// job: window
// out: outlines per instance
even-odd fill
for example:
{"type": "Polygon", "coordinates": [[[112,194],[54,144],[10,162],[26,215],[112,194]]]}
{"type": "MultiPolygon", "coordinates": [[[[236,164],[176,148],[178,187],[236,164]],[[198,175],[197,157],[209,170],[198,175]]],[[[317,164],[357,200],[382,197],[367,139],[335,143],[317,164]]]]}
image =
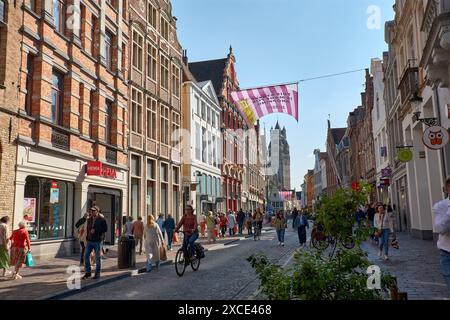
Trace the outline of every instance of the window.
{"type": "Polygon", "coordinates": [[[178,113],[174,112],[172,114],[172,146],[175,147],[180,143],[180,134],[181,134],[179,130],[180,128],[180,116],[178,113]]]}
{"type": "Polygon", "coordinates": [[[194,106],[196,109],[196,113],[199,117],[200,115],[200,100],[198,96],[194,96],[195,105],[194,106]]]}
{"type": "Polygon", "coordinates": [[[147,65],[147,76],[151,79],[156,81],[157,65],[157,49],[153,45],[149,44],[147,46],[147,60],[148,58],[147,65]]]}
{"type": "Polygon", "coordinates": [[[213,135],[212,138],[212,154],[213,166],[216,167],[217,167],[217,151],[216,136],[213,135]]]}
{"type": "Polygon", "coordinates": [[[162,143],[168,145],[169,145],[169,108],[164,106],[161,106],[160,126],[161,142],[162,143]]]}
{"type": "Polygon", "coordinates": [[[98,18],[92,15],[92,19],[91,34],[90,33],[91,41],[91,55],[95,57],[98,51],[97,52],[96,47],[95,45],[97,42],[96,35],[96,31],[98,28],[98,18]]]}
{"type": "Polygon", "coordinates": [[[33,86],[34,64],[34,55],[33,55],[29,53],[27,56],[27,67],[26,84],[26,88],[27,94],[26,92],[25,106],[25,110],[28,115],[32,115],[32,104],[33,86]]]}
{"type": "Polygon", "coordinates": [[[176,185],[179,185],[180,181],[179,180],[179,168],[177,167],[173,167],[173,175],[172,179],[173,179],[172,183],[176,185]]]}
{"type": "Polygon", "coordinates": [[[64,33],[65,17],[64,3],[63,0],[53,0],[53,15],[54,23],[56,31],[61,32],[59,33],[64,33]]]}
{"type": "Polygon", "coordinates": [[[132,64],[137,70],[142,71],[142,66],[143,46],[143,36],[139,34],[136,30],[133,30],[133,40],[132,38],[133,43],[132,48],[133,48],[132,57],[132,64]]]}
{"type": "Polygon", "coordinates": [[[161,31],[160,29],[161,34],[164,39],[169,40],[169,24],[165,18],[161,17],[160,21],[161,31]]]}
{"type": "Polygon", "coordinates": [[[58,125],[62,125],[63,121],[63,105],[64,89],[63,85],[64,85],[63,81],[64,75],[59,72],[54,70],[52,76],[51,104],[51,119],[53,123],[58,125]]]}
{"type": "Polygon", "coordinates": [[[213,128],[216,128],[216,114],[213,110],[212,112],[211,123],[213,128]]]}
{"type": "Polygon", "coordinates": [[[106,65],[109,70],[112,70],[113,68],[112,62],[113,58],[113,34],[108,30],[106,30],[105,35],[105,43],[104,54],[106,65]]]}
{"type": "Polygon", "coordinates": [[[165,216],[168,214],[167,210],[168,198],[168,165],[164,163],[161,163],[160,171],[161,189],[161,212],[159,212],[165,216]]]}
{"type": "Polygon", "coordinates": [[[151,98],[147,98],[147,138],[154,140],[156,140],[156,129],[157,113],[156,114],[157,107],[157,101],[151,98]]]}
{"type": "Polygon", "coordinates": [[[201,117],[204,121],[205,120],[206,114],[206,103],[203,101],[201,101],[201,117]]]}
{"type": "Polygon", "coordinates": [[[6,18],[6,14],[7,10],[6,9],[6,5],[5,0],[0,0],[0,22],[4,22],[5,23],[7,22],[6,18]]]}
{"type": "Polygon", "coordinates": [[[156,29],[157,27],[157,11],[155,7],[150,3],[148,5],[147,20],[150,24],[151,25],[156,29]]]}
{"type": "Polygon", "coordinates": [[[136,155],[131,155],[131,163],[130,167],[131,175],[131,215],[136,218],[141,215],[140,212],[140,186],[141,164],[141,158],[136,155]]]}
{"type": "Polygon", "coordinates": [[[133,88],[132,89],[132,100],[131,121],[131,128],[133,132],[141,134],[142,132],[142,92],[139,91],[133,88]]]}
{"type": "Polygon", "coordinates": [[[122,58],[121,65],[121,69],[123,73],[127,68],[127,59],[126,55],[127,55],[126,49],[127,45],[124,43],[122,43],[122,51],[121,58],[122,58]]]}
{"type": "Polygon", "coordinates": [[[208,147],[208,164],[211,165],[213,164],[213,160],[212,155],[213,157],[212,146],[212,139],[211,132],[208,132],[208,137],[207,135],[208,141],[207,139],[208,147]]]}
{"type": "Polygon", "coordinates": [[[201,139],[200,126],[197,122],[195,125],[195,142],[195,156],[196,160],[201,160],[201,139]]]}
{"type": "Polygon", "coordinates": [[[64,238],[72,236],[69,226],[73,218],[74,184],[63,181],[28,176],[26,180],[24,192],[24,215],[28,216],[26,219],[28,223],[28,230],[31,241],[64,238]]]}
{"type": "Polygon", "coordinates": [[[179,98],[180,96],[180,70],[177,66],[173,65],[172,68],[172,85],[173,95],[179,98]]]}
{"type": "Polygon", "coordinates": [[[207,177],[207,187],[206,194],[211,195],[211,185],[212,183],[211,178],[212,178],[209,174],[207,177]]]}
{"type": "Polygon", "coordinates": [[[206,163],[207,161],[206,156],[207,158],[207,142],[206,129],[204,128],[202,128],[202,162],[206,163]]]}
{"type": "Polygon", "coordinates": [[[108,100],[106,100],[106,104],[105,123],[105,142],[108,144],[112,144],[112,123],[113,109],[113,105],[112,101],[108,100]]]}
{"type": "Polygon", "coordinates": [[[161,55],[160,77],[160,79],[162,88],[169,89],[169,61],[165,56],[161,55]]]}
{"type": "Polygon", "coordinates": [[[156,177],[155,172],[156,168],[156,164],[154,160],[147,160],[147,193],[146,197],[147,215],[153,214],[154,216],[154,209],[155,189],[156,177]]]}

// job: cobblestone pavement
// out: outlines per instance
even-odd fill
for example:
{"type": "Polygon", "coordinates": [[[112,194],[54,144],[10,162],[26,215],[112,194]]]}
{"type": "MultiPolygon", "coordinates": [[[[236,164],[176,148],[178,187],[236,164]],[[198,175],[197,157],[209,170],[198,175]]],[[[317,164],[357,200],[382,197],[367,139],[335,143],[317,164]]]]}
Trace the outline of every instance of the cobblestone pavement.
{"type": "Polygon", "coordinates": [[[439,254],[435,241],[426,241],[412,238],[407,234],[396,234],[400,247],[399,251],[390,247],[389,252],[390,260],[384,261],[378,257],[378,249],[374,244],[367,242],[362,244],[362,248],[369,253],[369,260],[384,270],[397,277],[398,287],[401,292],[408,292],[408,300],[437,300],[450,299],[450,294],[447,289],[445,282],[441,274],[439,254]]]}
{"type": "Polygon", "coordinates": [[[270,258],[282,264],[288,261],[293,252],[298,246],[297,236],[289,229],[286,235],[286,247],[279,247],[274,230],[266,230],[261,237],[261,241],[254,241],[250,238],[226,246],[218,245],[210,247],[205,259],[201,261],[201,266],[196,273],[189,266],[183,277],[177,277],[173,265],[163,267],[158,270],[113,282],[103,286],[91,289],[66,298],[86,300],[94,299],[137,299],[200,300],[207,299],[230,300],[239,300],[248,299],[258,290],[259,282],[254,272],[246,258],[252,254],[262,251],[270,258]]]}
{"type": "MultiPolygon", "coordinates": [[[[22,279],[18,280],[12,280],[9,278],[4,278],[0,277],[0,300],[13,300],[22,299],[27,300],[38,299],[67,290],[67,286],[66,282],[69,276],[67,269],[68,266],[78,266],[79,262],[79,255],[65,258],[48,259],[41,261],[37,260],[34,267],[30,268],[25,267],[21,271],[22,279]]],[[[96,281],[106,281],[112,278],[125,275],[130,274],[131,270],[117,270],[117,245],[110,248],[106,259],[102,260],[102,275],[101,279],[96,281]]],[[[136,255],[136,268],[141,268],[145,267],[145,255],[136,255]]],[[[216,242],[218,244],[241,239],[238,237],[220,239],[216,242]]],[[[174,246],[174,250],[168,253],[168,261],[173,260],[176,251],[180,246],[174,246]]],[[[200,239],[200,243],[204,244],[206,249],[213,245],[208,245],[204,239],[200,239]]],[[[81,270],[83,273],[83,266],[81,270]]]]}

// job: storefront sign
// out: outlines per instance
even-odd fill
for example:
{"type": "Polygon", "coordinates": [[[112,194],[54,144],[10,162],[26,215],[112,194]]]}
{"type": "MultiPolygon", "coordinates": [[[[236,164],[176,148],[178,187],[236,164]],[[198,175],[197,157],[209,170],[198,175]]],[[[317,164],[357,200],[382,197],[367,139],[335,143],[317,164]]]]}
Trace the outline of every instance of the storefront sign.
{"type": "Polygon", "coordinates": [[[59,201],[59,188],[51,188],[50,191],[50,201],[49,199],[50,204],[57,204],[59,201]]]}
{"type": "Polygon", "coordinates": [[[23,217],[24,221],[29,222],[35,222],[36,212],[36,198],[24,198],[23,209],[23,217]]]}
{"type": "Polygon", "coordinates": [[[390,168],[386,168],[381,170],[381,175],[383,178],[387,178],[391,177],[392,173],[392,170],[390,168]]]}
{"type": "Polygon", "coordinates": [[[106,178],[112,179],[116,179],[117,177],[117,173],[116,169],[104,165],[99,161],[88,161],[87,164],[86,170],[86,174],[89,176],[100,176],[106,178]]]}
{"type": "Polygon", "coordinates": [[[426,129],[423,136],[423,142],[427,148],[434,150],[438,150],[444,148],[448,143],[450,138],[449,135],[448,131],[444,128],[439,126],[433,126],[426,129]]]}

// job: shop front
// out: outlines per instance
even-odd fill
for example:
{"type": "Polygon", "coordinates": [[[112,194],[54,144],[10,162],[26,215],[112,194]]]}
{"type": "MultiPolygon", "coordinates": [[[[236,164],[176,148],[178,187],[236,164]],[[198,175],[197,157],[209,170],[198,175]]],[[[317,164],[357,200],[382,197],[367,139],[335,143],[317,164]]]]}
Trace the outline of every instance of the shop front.
{"type": "Polygon", "coordinates": [[[121,226],[121,217],[126,211],[126,183],[128,174],[126,169],[88,160],[77,159],[69,155],[62,155],[19,145],[18,154],[15,201],[13,225],[16,229],[20,221],[26,221],[30,236],[32,249],[34,257],[41,259],[66,256],[71,255],[79,250],[75,224],[94,203],[99,207],[107,222],[108,231],[105,237],[105,244],[114,244],[121,226]],[[93,165],[101,170],[96,172],[89,171],[93,165]]]}

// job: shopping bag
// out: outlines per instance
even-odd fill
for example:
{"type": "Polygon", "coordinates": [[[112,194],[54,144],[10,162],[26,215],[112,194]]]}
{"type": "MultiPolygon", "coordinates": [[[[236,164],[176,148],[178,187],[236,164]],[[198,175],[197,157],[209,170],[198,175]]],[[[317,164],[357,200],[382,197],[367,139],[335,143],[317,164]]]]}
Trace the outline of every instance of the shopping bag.
{"type": "Polygon", "coordinates": [[[34,265],[33,257],[32,256],[31,252],[29,252],[26,254],[25,265],[28,267],[33,267],[34,265]]]}
{"type": "Polygon", "coordinates": [[[219,231],[216,227],[214,230],[215,237],[218,237],[219,235],[219,231]]]}
{"type": "Polygon", "coordinates": [[[173,235],[173,242],[176,243],[178,242],[178,237],[176,231],[173,235]]]}
{"type": "Polygon", "coordinates": [[[163,243],[159,246],[160,254],[160,261],[165,261],[167,260],[167,256],[166,247],[164,243],[163,243]]]}

